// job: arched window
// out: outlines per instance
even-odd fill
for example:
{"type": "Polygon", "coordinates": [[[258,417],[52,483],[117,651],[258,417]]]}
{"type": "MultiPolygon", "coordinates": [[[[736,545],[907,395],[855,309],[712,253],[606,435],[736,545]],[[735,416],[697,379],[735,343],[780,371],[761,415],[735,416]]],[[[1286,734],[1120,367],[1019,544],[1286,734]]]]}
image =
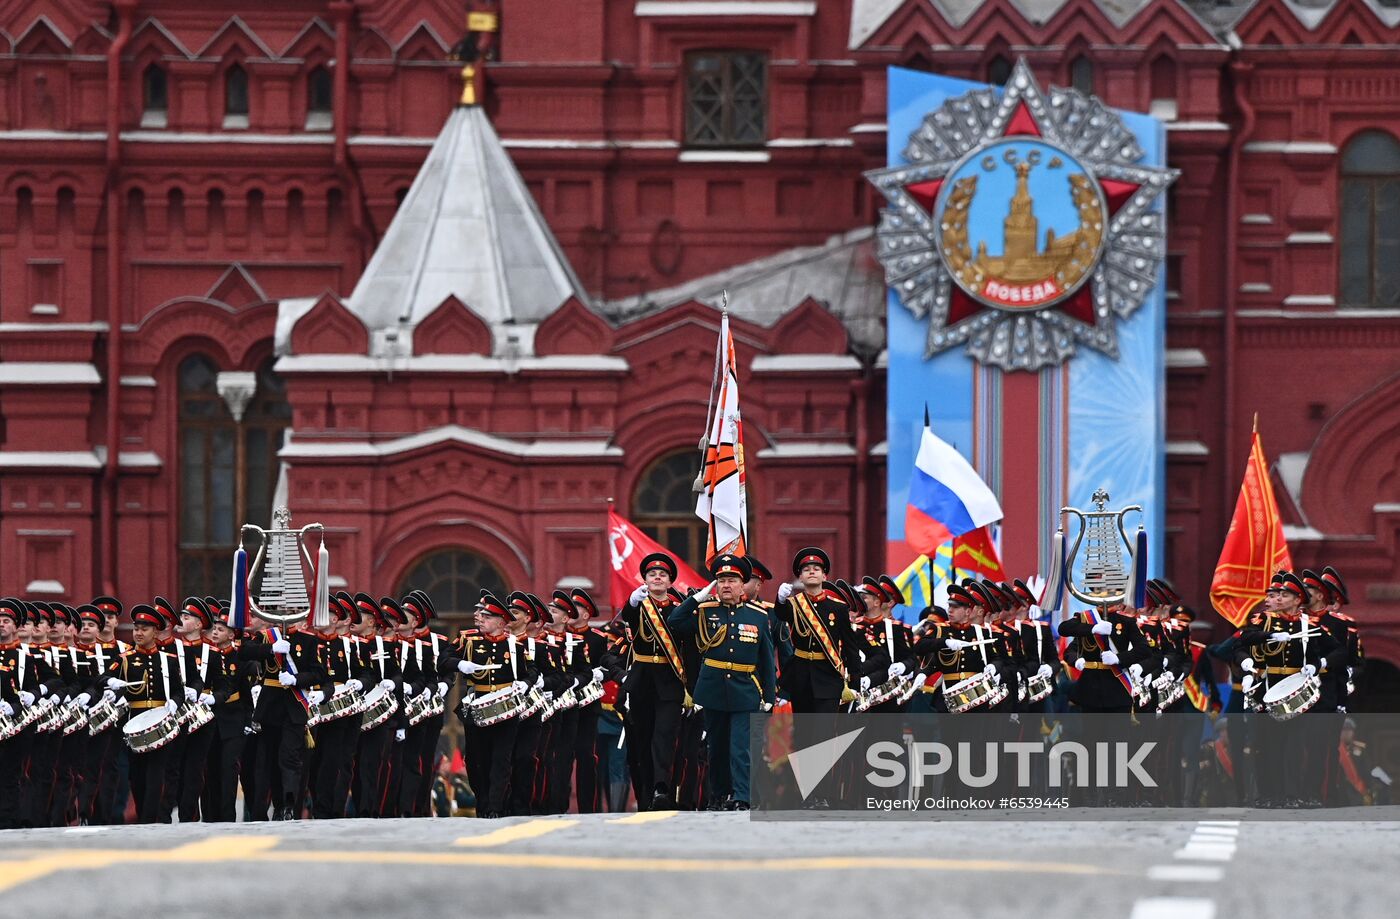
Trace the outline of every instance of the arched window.
{"type": "Polygon", "coordinates": [[[1086,95],[1092,95],[1094,91],[1094,71],[1093,64],[1087,56],[1080,55],[1074,59],[1070,67],[1070,83],[1073,88],[1086,95]]]}
{"type": "Polygon", "coordinates": [[[249,84],[247,72],[239,64],[234,64],[225,73],[224,81],[225,99],[225,107],[224,128],[248,128],[250,107],[249,96],[249,84]]]}
{"type": "Polygon", "coordinates": [[[1384,131],[1367,131],[1354,138],[1343,151],[1341,163],[1341,182],[1340,299],[1343,306],[1393,308],[1400,305],[1400,142],[1384,131]]]}
{"type": "Polygon", "coordinates": [[[272,372],[270,359],[249,382],[246,375],[220,374],[212,361],[200,354],[183,360],[178,370],[180,515],[179,522],[180,589],[183,594],[226,596],[232,555],[242,523],[249,522],[268,527],[280,465],[276,457],[291,416],[283,382],[272,372]],[[241,417],[235,418],[229,404],[242,406],[241,417]],[[237,398],[241,388],[246,398],[237,398]]]}
{"type": "Polygon", "coordinates": [[[667,548],[675,557],[687,563],[697,570],[704,570],[706,525],[695,516],[695,495],[692,488],[699,466],[699,459],[696,450],[685,450],[664,456],[652,464],[639,481],[632,503],[631,518],[641,530],[667,548]]]}
{"type": "Polygon", "coordinates": [[[988,62],[986,69],[986,80],[989,84],[1003,86],[1007,83],[1011,75],[1013,68],[1012,62],[1004,56],[998,54],[988,62]]]}
{"type": "Polygon", "coordinates": [[[307,107],[306,130],[327,130],[333,126],[332,104],[333,92],[331,74],[325,66],[318,66],[311,71],[307,79],[307,107]]]}
{"type": "Polygon", "coordinates": [[[421,589],[429,595],[439,619],[466,620],[475,607],[481,589],[489,589],[503,600],[507,590],[504,577],[491,561],[481,554],[465,548],[449,548],[434,551],[420,559],[409,571],[399,584],[396,596],[401,597],[412,590],[421,589]]]}
{"type": "Polygon", "coordinates": [[[142,78],[142,111],[141,126],[148,128],[163,128],[167,126],[168,110],[168,89],[166,72],[158,64],[152,63],[144,70],[142,78]]]}

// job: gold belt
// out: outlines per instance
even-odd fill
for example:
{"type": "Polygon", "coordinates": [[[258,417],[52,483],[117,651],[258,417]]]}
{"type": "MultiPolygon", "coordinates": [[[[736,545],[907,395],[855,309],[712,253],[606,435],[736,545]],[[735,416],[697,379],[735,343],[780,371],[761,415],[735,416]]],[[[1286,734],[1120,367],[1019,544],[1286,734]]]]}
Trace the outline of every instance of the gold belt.
{"type": "Polygon", "coordinates": [[[799,657],[806,660],[819,661],[828,661],[825,653],[821,652],[807,651],[798,649],[794,651],[795,656],[799,657]]]}
{"type": "Polygon", "coordinates": [[[239,700],[241,696],[241,692],[234,692],[224,701],[227,703],[235,702],[239,700]]]}
{"type": "Polygon", "coordinates": [[[507,688],[513,685],[513,682],[495,683],[482,683],[472,682],[473,691],[482,692],[489,692],[507,688]]]}
{"type": "Polygon", "coordinates": [[[131,702],[128,707],[132,710],[139,710],[150,709],[164,706],[166,703],[160,700],[149,700],[147,701],[131,702]]]}
{"type": "Polygon", "coordinates": [[[634,661],[644,663],[657,664],[670,666],[670,661],[664,656],[655,656],[638,654],[634,654],[634,661]]]}
{"type": "Polygon", "coordinates": [[[1273,675],[1288,675],[1300,672],[1302,668],[1294,667],[1277,667],[1272,666],[1264,668],[1265,673],[1273,675]]]}
{"type": "Polygon", "coordinates": [[[706,666],[712,667],[717,669],[733,671],[744,673],[753,673],[756,669],[756,665],[714,660],[706,658],[703,662],[706,666]]]}
{"type": "Polygon", "coordinates": [[[282,685],[279,679],[275,678],[268,678],[263,680],[263,685],[266,687],[289,689],[294,689],[297,687],[286,687],[282,685]]]}
{"type": "Polygon", "coordinates": [[[1088,661],[1082,670],[1111,670],[1112,666],[1099,661],[1088,661]]]}
{"type": "Polygon", "coordinates": [[[972,672],[946,673],[943,676],[945,682],[950,683],[970,678],[978,675],[983,671],[976,671],[972,672]]]}

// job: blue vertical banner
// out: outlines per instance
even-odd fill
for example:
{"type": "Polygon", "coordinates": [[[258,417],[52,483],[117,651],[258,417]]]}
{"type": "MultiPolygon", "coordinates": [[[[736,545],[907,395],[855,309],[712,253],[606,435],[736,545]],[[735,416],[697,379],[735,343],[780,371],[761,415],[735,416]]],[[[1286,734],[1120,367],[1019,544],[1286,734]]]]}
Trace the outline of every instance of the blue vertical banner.
{"type": "Polygon", "coordinates": [[[1155,118],[1111,109],[1072,90],[1040,88],[1022,61],[1004,88],[891,67],[888,73],[887,168],[869,176],[888,201],[877,235],[877,251],[888,281],[888,394],[887,567],[902,572],[921,552],[904,540],[909,481],[927,407],[933,431],[966,456],[1003,502],[1002,557],[1012,578],[1044,574],[1060,506],[1091,508],[1095,491],[1108,491],[1112,509],[1139,503],[1149,539],[1149,571],[1162,571],[1165,461],[1165,192],[1175,175],[1165,168],[1165,131],[1155,118]]]}

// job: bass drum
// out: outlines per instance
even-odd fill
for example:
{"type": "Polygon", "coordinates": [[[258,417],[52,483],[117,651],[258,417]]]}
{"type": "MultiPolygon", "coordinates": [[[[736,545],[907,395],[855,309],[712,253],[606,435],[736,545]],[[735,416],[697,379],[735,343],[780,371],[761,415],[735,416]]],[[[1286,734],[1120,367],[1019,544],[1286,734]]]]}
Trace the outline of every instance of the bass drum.
{"type": "Polygon", "coordinates": [[[143,753],[159,749],[174,740],[180,732],[180,722],[177,714],[168,712],[162,707],[156,707],[141,712],[133,716],[123,728],[124,738],[129,748],[136,753],[143,753]]]}

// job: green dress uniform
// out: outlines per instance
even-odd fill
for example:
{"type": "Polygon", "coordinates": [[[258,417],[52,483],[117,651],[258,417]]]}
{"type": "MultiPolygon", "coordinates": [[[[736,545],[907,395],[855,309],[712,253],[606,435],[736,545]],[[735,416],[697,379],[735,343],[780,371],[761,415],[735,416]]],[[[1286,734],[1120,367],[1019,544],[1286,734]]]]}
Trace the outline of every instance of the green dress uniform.
{"type": "MultiPolygon", "coordinates": [[[[677,637],[694,638],[700,652],[700,667],[693,694],[695,703],[703,708],[709,747],[712,790],[715,797],[731,797],[738,807],[747,808],[750,794],[749,715],[775,700],[775,653],[767,610],[744,601],[732,605],[713,600],[697,601],[694,595],[670,610],[666,623],[677,637]]],[[[744,582],[750,578],[747,559],[727,555],[717,558],[711,574],[738,574],[744,582]]]]}

